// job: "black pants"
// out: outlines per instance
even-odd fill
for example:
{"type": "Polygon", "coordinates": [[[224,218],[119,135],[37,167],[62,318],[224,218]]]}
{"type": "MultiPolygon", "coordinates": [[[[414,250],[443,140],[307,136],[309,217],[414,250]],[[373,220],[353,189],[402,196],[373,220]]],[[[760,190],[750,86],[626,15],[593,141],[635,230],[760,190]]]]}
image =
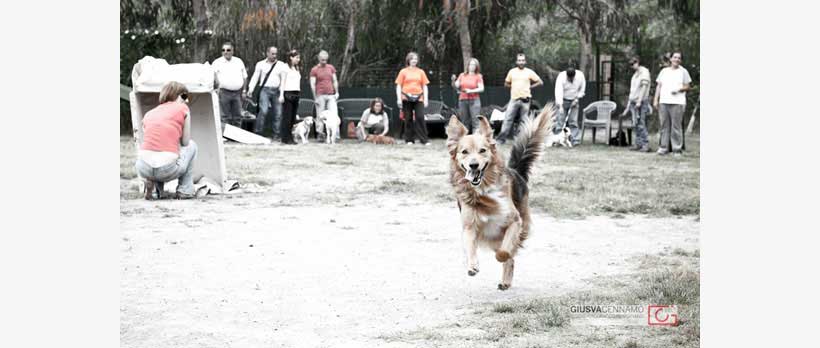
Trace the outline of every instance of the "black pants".
{"type": "Polygon", "coordinates": [[[293,143],[292,128],[299,103],[299,91],[284,91],[283,95],[284,99],[282,115],[280,125],[280,135],[282,143],[293,143]]]}
{"type": "Polygon", "coordinates": [[[421,143],[425,143],[429,142],[427,131],[426,122],[423,111],[423,101],[412,102],[404,100],[402,103],[402,107],[405,119],[404,122],[404,137],[406,142],[413,142],[417,138],[421,143]]]}

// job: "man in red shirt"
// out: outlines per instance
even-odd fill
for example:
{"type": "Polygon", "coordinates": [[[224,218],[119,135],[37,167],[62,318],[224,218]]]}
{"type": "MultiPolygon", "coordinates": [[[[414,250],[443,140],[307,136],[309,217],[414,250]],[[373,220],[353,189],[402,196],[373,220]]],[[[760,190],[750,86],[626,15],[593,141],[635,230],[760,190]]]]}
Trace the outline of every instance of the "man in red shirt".
{"type": "MultiPolygon", "coordinates": [[[[335,67],[327,63],[329,56],[327,51],[323,50],[318,53],[319,63],[310,70],[310,84],[316,107],[316,114],[319,115],[326,110],[330,110],[338,116],[337,105],[338,95],[338,81],[335,67]]],[[[324,139],[326,134],[323,119],[316,117],[315,120],[317,139],[324,139]]],[[[339,130],[334,134],[339,134],[339,130]]]]}

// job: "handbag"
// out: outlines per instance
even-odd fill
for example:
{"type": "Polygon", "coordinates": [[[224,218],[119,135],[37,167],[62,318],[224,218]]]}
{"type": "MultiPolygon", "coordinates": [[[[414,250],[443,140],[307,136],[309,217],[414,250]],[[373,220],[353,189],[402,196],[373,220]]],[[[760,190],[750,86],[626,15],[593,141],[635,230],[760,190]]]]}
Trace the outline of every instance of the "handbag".
{"type": "Polygon", "coordinates": [[[246,108],[247,111],[254,115],[257,115],[259,111],[259,100],[261,95],[261,91],[267,80],[278,62],[276,60],[260,85],[255,88],[252,94],[251,100],[247,103],[246,108]]]}

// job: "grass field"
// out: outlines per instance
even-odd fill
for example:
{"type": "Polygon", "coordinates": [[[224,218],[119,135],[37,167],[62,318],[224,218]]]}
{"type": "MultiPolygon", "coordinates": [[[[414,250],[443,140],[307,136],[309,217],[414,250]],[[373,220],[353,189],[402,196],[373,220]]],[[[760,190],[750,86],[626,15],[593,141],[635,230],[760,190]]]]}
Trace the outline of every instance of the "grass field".
{"type": "MultiPolygon", "coordinates": [[[[415,203],[432,203],[451,202],[453,197],[447,181],[448,161],[443,139],[436,139],[431,147],[397,145],[381,146],[345,140],[335,146],[314,143],[296,146],[269,145],[251,146],[228,142],[225,147],[228,176],[244,185],[251,184],[287,197],[289,205],[307,205],[317,201],[344,206],[380,195],[415,203]],[[311,182],[309,188],[303,187],[305,181],[311,182]]],[[[684,157],[660,156],[653,153],[635,153],[622,148],[587,144],[571,149],[550,147],[534,169],[530,185],[530,205],[533,210],[561,218],[581,218],[593,215],[619,216],[625,214],[640,214],[657,217],[684,215],[699,215],[699,140],[696,135],[687,137],[687,150],[684,157]]],[[[134,144],[131,137],[121,137],[121,198],[126,199],[138,198],[139,194],[130,180],[136,178],[134,167],[134,144]]],[[[505,155],[509,152],[509,144],[500,148],[505,155]]],[[[656,144],[658,139],[652,138],[649,143],[656,144]]]]}

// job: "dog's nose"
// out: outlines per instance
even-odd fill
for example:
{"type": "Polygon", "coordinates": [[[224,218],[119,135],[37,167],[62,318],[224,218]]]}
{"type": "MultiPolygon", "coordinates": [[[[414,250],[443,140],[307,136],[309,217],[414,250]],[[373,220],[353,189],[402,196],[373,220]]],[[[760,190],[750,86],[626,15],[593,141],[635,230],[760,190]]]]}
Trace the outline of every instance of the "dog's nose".
{"type": "Polygon", "coordinates": [[[479,166],[479,164],[477,163],[472,163],[470,165],[469,163],[469,167],[472,169],[470,170],[477,170],[479,166]]]}

